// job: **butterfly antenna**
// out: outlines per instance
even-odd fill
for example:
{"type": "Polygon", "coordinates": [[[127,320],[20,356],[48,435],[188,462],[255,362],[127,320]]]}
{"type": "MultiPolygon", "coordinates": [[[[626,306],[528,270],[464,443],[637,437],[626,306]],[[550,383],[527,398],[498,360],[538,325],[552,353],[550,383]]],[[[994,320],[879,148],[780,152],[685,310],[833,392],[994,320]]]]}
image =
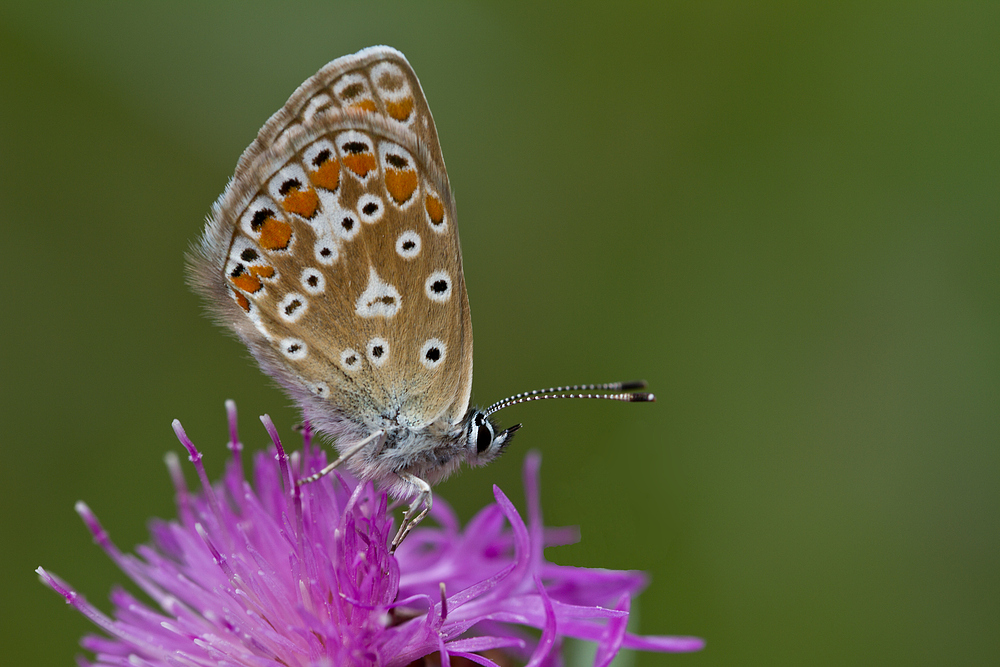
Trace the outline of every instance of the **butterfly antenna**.
{"type": "Polygon", "coordinates": [[[631,391],[638,389],[644,389],[648,385],[644,380],[638,381],[562,386],[520,393],[504,399],[493,404],[484,411],[486,416],[490,415],[503,409],[517,404],[540,400],[568,398],[602,399],[623,402],[655,402],[655,396],[651,393],[631,391]],[[577,392],[618,392],[620,393],[574,393],[577,392]]]}

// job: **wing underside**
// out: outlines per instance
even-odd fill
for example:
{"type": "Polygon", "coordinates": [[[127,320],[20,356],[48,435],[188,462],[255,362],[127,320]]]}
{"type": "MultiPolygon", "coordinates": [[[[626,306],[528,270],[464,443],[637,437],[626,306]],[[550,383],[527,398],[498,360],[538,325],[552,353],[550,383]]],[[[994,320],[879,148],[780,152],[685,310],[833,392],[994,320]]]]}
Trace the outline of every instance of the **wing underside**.
{"type": "Polygon", "coordinates": [[[217,315],[244,340],[263,367],[295,394],[314,405],[326,403],[349,419],[366,425],[397,424],[417,429],[439,419],[455,424],[467,410],[471,385],[472,332],[453,202],[430,112],[416,78],[402,54],[386,47],[376,47],[332,62],[304,84],[268,122],[242,157],[233,180],[215,207],[194,267],[217,315]]]}

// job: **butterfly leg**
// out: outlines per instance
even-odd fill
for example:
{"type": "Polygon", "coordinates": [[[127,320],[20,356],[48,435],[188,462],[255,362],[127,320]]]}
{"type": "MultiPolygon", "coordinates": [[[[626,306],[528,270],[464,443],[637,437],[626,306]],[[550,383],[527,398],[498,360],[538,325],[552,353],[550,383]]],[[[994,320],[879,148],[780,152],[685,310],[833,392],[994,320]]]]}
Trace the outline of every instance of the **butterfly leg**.
{"type": "Polygon", "coordinates": [[[307,477],[297,480],[297,485],[301,485],[313,482],[328,474],[343,463],[359,452],[374,440],[378,440],[375,446],[376,450],[380,449],[383,444],[386,437],[386,431],[379,430],[355,444],[350,446],[347,451],[342,454],[334,461],[318,472],[307,477]]]}
{"type": "Polygon", "coordinates": [[[391,544],[390,553],[393,553],[409,532],[423,520],[432,507],[432,494],[430,485],[421,478],[406,472],[397,472],[398,477],[418,488],[416,496],[405,513],[399,529],[391,544]]]}

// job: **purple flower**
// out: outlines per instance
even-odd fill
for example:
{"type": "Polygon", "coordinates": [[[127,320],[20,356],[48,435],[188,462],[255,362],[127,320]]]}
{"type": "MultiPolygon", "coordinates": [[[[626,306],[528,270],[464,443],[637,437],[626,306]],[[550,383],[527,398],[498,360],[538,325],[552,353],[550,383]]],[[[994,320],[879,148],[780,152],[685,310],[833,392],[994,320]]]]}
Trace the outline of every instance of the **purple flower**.
{"type": "Polygon", "coordinates": [[[303,450],[287,457],[269,417],[262,418],[275,447],[254,457],[251,483],[244,475],[234,404],[227,403],[233,457],[220,484],[210,485],[198,452],[176,420],[173,426],[200,478],[201,492],[188,491],[176,455],[166,459],[176,488],[178,519],[151,525],[152,541],[130,556],[118,550],[91,511],[81,501],[76,508],[98,543],[155,605],[145,603],[119,587],[112,591],[114,618],[105,615],[57,577],[39,567],[40,578],[107,634],[86,636],[81,645],[96,655],[91,665],[170,666],[242,666],[265,667],[356,665],[404,666],[436,652],[445,666],[458,656],[482,665],[497,665],[483,654],[525,661],[530,665],[558,665],[562,637],[575,637],[598,642],[595,665],[607,665],[622,647],[670,652],[702,649],[703,640],[689,637],[642,637],[625,632],[630,600],[646,583],[641,573],[559,566],[545,561],[542,547],[572,542],[575,530],[543,528],[538,493],[539,456],[528,455],[524,471],[529,515],[527,525],[501,490],[494,486],[495,504],[485,507],[463,530],[446,504],[437,497],[432,512],[440,528],[417,528],[392,556],[386,546],[393,532],[386,494],[339,473],[299,488],[292,480],[325,466],[325,455],[305,430],[303,450]]]}

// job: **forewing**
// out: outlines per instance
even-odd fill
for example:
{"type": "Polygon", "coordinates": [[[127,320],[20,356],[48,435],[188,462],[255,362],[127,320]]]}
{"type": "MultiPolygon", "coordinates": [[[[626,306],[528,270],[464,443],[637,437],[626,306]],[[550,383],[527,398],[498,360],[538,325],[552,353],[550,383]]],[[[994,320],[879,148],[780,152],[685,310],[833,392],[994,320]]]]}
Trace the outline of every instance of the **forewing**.
{"type": "Polygon", "coordinates": [[[242,172],[250,167],[258,156],[280,141],[283,134],[295,132],[297,127],[308,127],[317,114],[337,110],[357,110],[370,112],[385,119],[389,124],[414,135],[425,148],[431,163],[438,173],[445,175],[446,171],[433,118],[416,75],[403,54],[389,46],[374,46],[332,61],[299,86],[282,108],[271,117],[260,130],[256,139],[246,150],[238,163],[235,178],[240,178],[242,172]]]}
{"type": "Polygon", "coordinates": [[[373,427],[402,425],[417,429],[439,419],[455,424],[467,410],[471,387],[472,333],[453,201],[430,114],[415,76],[400,54],[383,46],[332,62],[302,86],[261,131],[256,142],[244,153],[232,182],[215,206],[194,264],[194,282],[218,316],[244,340],[265,371],[274,376],[314,415],[324,410],[373,427]]]}

